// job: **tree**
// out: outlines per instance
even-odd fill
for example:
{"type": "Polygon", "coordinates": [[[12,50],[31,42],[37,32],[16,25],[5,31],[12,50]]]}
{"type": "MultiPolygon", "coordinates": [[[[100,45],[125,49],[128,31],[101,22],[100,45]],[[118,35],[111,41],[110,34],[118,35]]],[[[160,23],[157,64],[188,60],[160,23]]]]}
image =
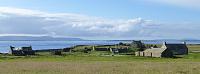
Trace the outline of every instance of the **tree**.
{"type": "Polygon", "coordinates": [[[153,48],[158,48],[157,45],[154,45],[153,48]]]}

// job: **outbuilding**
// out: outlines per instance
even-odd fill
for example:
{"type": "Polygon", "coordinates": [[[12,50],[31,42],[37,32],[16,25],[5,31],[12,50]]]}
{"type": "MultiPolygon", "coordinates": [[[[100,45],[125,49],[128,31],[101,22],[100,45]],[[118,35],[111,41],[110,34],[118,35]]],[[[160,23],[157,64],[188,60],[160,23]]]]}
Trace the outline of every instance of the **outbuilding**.
{"type": "Polygon", "coordinates": [[[150,48],[152,49],[147,49],[144,51],[139,52],[141,51],[139,51],[135,53],[136,56],[140,56],[153,57],[173,57],[173,54],[171,50],[169,50],[162,48],[150,48]]]}

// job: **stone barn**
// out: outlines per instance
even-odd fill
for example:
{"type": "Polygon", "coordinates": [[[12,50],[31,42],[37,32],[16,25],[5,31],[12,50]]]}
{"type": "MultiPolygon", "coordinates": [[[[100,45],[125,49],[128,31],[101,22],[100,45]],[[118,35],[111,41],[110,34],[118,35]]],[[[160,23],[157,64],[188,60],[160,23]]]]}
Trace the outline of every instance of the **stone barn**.
{"type": "Polygon", "coordinates": [[[135,52],[136,57],[137,56],[141,56],[152,57],[173,57],[173,55],[172,51],[167,49],[161,48],[153,48],[149,49],[144,50],[146,51],[141,51],[135,52]]]}
{"type": "Polygon", "coordinates": [[[17,56],[21,56],[30,55],[35,55],[35,51],[31,49],[33,48],[31,46],[27,47],[16,48],[12,46],[10,46],[11,52],[10,50],[10,54],[17,56]]]}
{"type": "Polygon", "coordinates": [[[135,52],[135,55],[138,56],[142,56],[157,57],[173,57],[175,55],[183,55],[188,54],[188,49],[186,43],[184,42],[181,44],[175,43],[177,44],[173,43],[175,44],[169,44],[165,42],[164,42],[161,48],[153,48],[147,49],[143,51],[141,51],[135,52]]]}
{"type": "Polygon", "coordinates": [[[164,42],[161,48],[167,49],[172,51],[174,55],[183,55],[188,54],[188,48],[186,42],[180,43],[182,44],[175,43],[171,44],[173,43],[168,43],[164,42]]]}

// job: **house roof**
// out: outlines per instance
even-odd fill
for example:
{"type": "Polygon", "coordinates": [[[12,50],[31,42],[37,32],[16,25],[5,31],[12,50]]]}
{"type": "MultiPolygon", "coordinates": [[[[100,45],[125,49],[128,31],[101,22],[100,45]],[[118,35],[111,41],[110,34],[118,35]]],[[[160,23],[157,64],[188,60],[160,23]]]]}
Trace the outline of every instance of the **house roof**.
{"type": "Polygon", "coordinates": [[[32,47],[20,47],[19,48],[15,48],[12,50],[32,50],[32,47]]]}
{"type": "Polygon", "coordinates": [[[169,49],[187,49],[187,46],[184,44],[165,44],[165,46],[169,49]]]}

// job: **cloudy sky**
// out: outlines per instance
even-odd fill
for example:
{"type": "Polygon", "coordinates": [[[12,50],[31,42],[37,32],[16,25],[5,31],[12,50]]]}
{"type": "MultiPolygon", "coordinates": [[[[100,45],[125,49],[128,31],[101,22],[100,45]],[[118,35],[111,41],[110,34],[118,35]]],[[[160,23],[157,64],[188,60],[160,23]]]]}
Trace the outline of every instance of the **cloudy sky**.
{"type": "Polygon", "coordinates": [[[186,39],[190,38],[195,39],[200,39],[200,0],[0,0],[0,36],[42,36],[65,37],[73,37],[87,39],[96,39],[100,40],[111,39],[125,39],[123,40],[130,39],[186,39]]]}

